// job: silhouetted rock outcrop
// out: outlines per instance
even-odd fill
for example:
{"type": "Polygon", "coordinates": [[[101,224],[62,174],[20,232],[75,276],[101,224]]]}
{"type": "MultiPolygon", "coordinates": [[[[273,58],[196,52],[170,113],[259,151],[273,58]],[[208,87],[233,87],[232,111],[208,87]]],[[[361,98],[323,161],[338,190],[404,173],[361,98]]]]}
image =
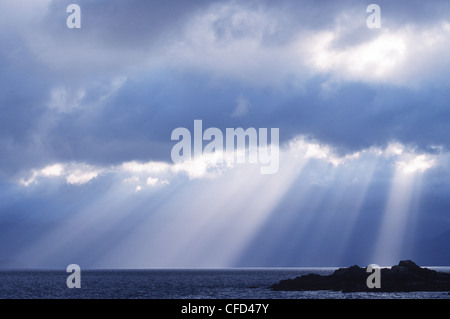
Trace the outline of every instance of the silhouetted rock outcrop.
{"type": "Polygon", "coordinates": [[[423,291],[450,291],[450,274],[438,272],[430,269],[420,267],[410,260],[402,261],[397,265],[390,268],[381,268],[381,288],[368,289],[366,282],[371,273],[366,273],[366,268],[362,268],[356,265],[346,268],[341,268],[337,270],[331,275],[325,276],[314,274],[305,275],[294,279],[282,280],[278,284],[274,284],[271,288],[275,290],[290,290],[301,291],[324,290],[330,290],[348,292],[362,292],[366,291],[379,292],[400,292],[423,291]]]}

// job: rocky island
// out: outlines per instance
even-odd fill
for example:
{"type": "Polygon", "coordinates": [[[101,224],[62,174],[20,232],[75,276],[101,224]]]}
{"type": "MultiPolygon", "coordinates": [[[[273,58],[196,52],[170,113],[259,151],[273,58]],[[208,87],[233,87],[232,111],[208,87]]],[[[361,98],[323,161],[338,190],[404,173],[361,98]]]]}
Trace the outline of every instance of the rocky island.
{"type": "Polygon", "coordinates": [[[327,276],[323,276],[316,274],[312,274],[306,275],[292,279],[283,280],[278,283],[271,286],[272,290],[287,291],[304,291],[329,290],[347,292],[402,292],[425,291],[441,291],[446,292],[450,291],[450,274],[439,272],[426,268],[420,267],[410,260],[402,261],[397,265],[390,268],[381,268],[381,288],[368,289],[366,281],[370,273],[366,273],[366,268],[362,268],[356,265],[346,268],[341,268],[337,270],[332,274],[327,276]]]}

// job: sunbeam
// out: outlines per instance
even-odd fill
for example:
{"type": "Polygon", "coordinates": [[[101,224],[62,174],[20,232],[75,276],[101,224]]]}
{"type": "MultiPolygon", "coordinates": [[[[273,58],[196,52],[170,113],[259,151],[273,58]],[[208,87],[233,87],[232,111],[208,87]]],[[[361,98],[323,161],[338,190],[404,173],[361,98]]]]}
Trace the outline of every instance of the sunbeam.
{"type": "Polygon", "coordinates": [[[416,155],[406,154],[407,160],[401,160],[397,162],[390,192],[385,209],[373,256],[373,262],[382,265],[388,265],[393,264],[402,257],[403,246],[408,233],[413,230],[408,229],[408,223],[416,208],[412,204],[417,201],[416,197],[420,194],[423,172],[435,165],[434,159],[430,159],[423,155],[414,156],[416,155]]]}

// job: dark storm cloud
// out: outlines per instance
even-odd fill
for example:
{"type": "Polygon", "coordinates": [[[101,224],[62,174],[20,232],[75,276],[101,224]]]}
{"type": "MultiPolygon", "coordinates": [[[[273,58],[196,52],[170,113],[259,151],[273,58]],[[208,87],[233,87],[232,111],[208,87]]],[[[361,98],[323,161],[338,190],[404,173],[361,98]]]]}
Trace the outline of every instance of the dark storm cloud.
{"type": "Polygon", "coordinates": [[[327,143],[346,149],[346,151],[366,148],[373,145],[382,146],[392,141],[397,141],[407,144],[416,145],[423,149],[433,145],[444,145],[448,150],[450,137],[448,127],[448,119],[450,115],[447,105],[449,94],[446,89],[435,89],[411,90],[402,88],[376,87],[354,83],[342,86],[337,94],[330,98],[323,98],[319,92],[311,93],[306,96],[299,95],[286,102],[285,109],[273,116],[279,116],[279,122],[293,135],[300,133],[309,134],[327,143]]]}
{"type": "MultiPolygon", "coordinates": [[[[132,49],[140,50],[157,45],[163,36],[176,35],[186,22],[189,17],[201,8],[210,5],[211,1],[204,0],[190,1],[148,1],[134,0],[128,1],[114,0],[110,1],[106,0],[94,1],[83,0],[75,2],[82,8],[82,26],[77,39],[82,42],[94,42],[98,45],[114,50],[122,48],[127,50],[132,49]]],[[[70,31],[60,27],[65,24],[67,16],[66,7],[75,1],[53,1],[50,5],[50,9],[46,16],[51,23],[45,23],[47,30],[52,32],[52,35],[59,38],[70,37],[70,31]]]]}
{"type": "MultiPolygon", "coordinates": [[[[277,74],[277,70],[290,68],[283,58],[267,60],[255,58],[258,72],[233,66],[246,52],[225,51],[232,41],[250,42],[257,37],[260,51],[286,47],[307,31],[333,30],[343,15],[352,26],[347,28],[345,22],[333,43],[334,48],[344,49],[372,39],[377,35],[365,27],[367,1],[241,1],[77,1],[82,9],[82,29],[70,30],[65,27],[66,6],[73,1],[51,1],[47,12],[36,12],[36,18],[25,20],[19,27],[2,31],[0,119],[0,142],[3,151],[0,170],[5,177],[33,167],[42,167],[48,163],[76,161],[106,165],[132,160],[169,160],[171,145],[170,132],[180,126],[191,128],[195,119],[203,119],[206,127],[280,127],[282,142],[300,134],[309,135],[348,151],[387,143],[392,140],[415,144],[425,148],[433,144],[450,147],[447,119],[448,83],[421,83],[420,88],[404,88],[396,86],[342,80],[332,94],[324,95],[322,85],[334,77],[324,72],[318,76],[305,69],[277,74]],[[210,43],[201,43],[190,53],[198,58],[193,62],[182,60],[198,34],[200,41],[207,26],[216,38],[210,43]],[[248,101],[250,107],[246,115],[238,118],[232,116],[240,97],[248,101]],[[208,12],[216,16],[211,24],[201,24],[193,34],[186,31],[208,12]],[[66,95],[65,106],[49,107],[55,89],[66,95]],[[263,78],[283,83],[283,87],[272,87],[269,81],[259,85],[256,81],[263,78]],[[213,56],[209,65],[210,47],[223,49],[224,55],[213,56]],[[116,78],[125,78],[124,83],[115,88],[112,84],[116,78]],[[173,49],[174,43],[189,43],[178,51],[173,49]],[[246,11],[242,19],[235,19],[242,10],[246,11]],[[169,50],[174,61],[166,61],[169,50]],[[244,76],[253,73],[248,84],[244,76]],[[85,94],[77,100],[78,91],[85,94]]],[[[381,1],[383,23],[390,28],[398,28],[408,23],[418,26],[427,26],[444,19],[449,11],[447,1],[435,1],[432,5],[416,1],[381,1]]],[[[308,49],[308,41],[301,44],[308,49]]]]}
{"type": "MultiPolygon", "coordinates": [[[[35,266],[62,267],[72,260],[94,267],[105,256],[102,266],[175,266],[186,266],[186,260],[197,254],[196,267],[235,244],[242,254],[235,257],[233,266],[263,266],[334,265],[341,263],[369,262],[399,161],[412,161],[426,151],[422,186],[421,201],[417,208],[418,239],[445,231],[450,225],[448,214],[448,152],[450,148],[448,62],[445,21],[450,17],[449,1],[381,1],[383,30],[368,30],[365,24],[368,1],[110,1],[51,1],[34,12],[26,8],[41,1],[1,2],[0,8],[0,240],[9,244],[0,248],[0,258],[18,258],[35,266]],[[391,140],[410,145],[403,157],[370,153],[336,166],[322,148],[290,185],[291,165],[279,166],[282,173],[255,186],[244,170],[227,172],[221,178],[189,180],[186,175],[164,171],[160,174],[137,167],[122,168],[122,162],[170,161],[171,131],[179,126],[193,130],[193,120],[202,119],[204,127],[279,127],[282,143],[302,134],[341,155],[373,147],[383,149],[391,140]],[[406,47],[403,56],[415,55],[393,73],[376,78],[377,57],[390,58],[403,40],[406,47]],[[66,5],[77,2],[82,8],[82,29],[66,29],[66,5]],[[262,223],[247,240],[236,241],[249,220],[262,223]],[[263,190],[269,195],[284,187],[286,192],[264,206],[263,190]],[[160,188],[149,185],[148,177],[170,180],[160,188]],[[364,48],[381,34],[387,35],[388,41],[364,48]],[[266,218],[251,214],[274,204],[266,218]],[[372,53],[372,60],[358,72],[358,62],[372,53]],[[360,210],[352,217],[356,195],[361,202],[360,210]],[[323,57],[323,69],[314,65],[315,58],[323,57]],[[319,46],[325,36],[333,37],[329,45],[319,46]],[[351,240],[346,251],[342,239],[347,236],[351,240]],[[107,263],[107,254],[112,256],[114,264],[107,263]],[[228,203],[240,202],[230,210],[228,203]],[[216,215],[210,213],[211,206],[216,207],[216,215]],[[236,112],[241,102],[245,110],[236,112]],[[216,228],[197,228],[204,224],[216,228]]],[[[288,158],[286,163],[295,162],[302,158],[288,158]]]]}

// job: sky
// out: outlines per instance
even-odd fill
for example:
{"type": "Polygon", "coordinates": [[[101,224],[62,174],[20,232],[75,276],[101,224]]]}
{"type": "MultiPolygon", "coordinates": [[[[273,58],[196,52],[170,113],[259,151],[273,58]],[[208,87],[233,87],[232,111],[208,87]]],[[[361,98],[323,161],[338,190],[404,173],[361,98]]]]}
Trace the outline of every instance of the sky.
{"type": "Polygon", "coordinates": [[[265,1],[24,0],[1,0],[0,5],[0,260],[14,260],[33,268],[61,268],[74,263],[82,268],[176,268],[341,266],[378,264],[389,266],[409,258],[423,265],[450,265],[450,105],[450,4],[447,0],[421,1],[329,1],[295,0],[265,1]],[[170,154],[177,141],[171,139],[172,131],[182,127],[194,132],[194,120],[201,120],[204,128],[279,128],[279,170],[274,174],[261,174],[259,163],[220,163],[215,156],[199,156],[176,164],[170,154]],[[81,8],[81,28],[68,28],[66,7],[74,2],[81,8]],[[381,28],[367,28],[367,5],[377,3],[381,10],[381,28]]]}

